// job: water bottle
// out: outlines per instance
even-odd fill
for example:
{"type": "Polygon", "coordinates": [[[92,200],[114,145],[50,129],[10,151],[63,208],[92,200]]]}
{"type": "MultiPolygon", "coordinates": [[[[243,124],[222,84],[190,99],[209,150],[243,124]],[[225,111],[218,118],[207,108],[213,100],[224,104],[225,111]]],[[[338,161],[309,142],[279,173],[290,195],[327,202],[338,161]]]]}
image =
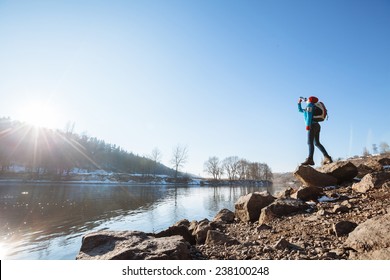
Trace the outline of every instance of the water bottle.
{"type": "Polygon", "coordinates": [[[307,98],[305,97],[300,97],[301,100],[305,102],[307,101],[307,98]]]}

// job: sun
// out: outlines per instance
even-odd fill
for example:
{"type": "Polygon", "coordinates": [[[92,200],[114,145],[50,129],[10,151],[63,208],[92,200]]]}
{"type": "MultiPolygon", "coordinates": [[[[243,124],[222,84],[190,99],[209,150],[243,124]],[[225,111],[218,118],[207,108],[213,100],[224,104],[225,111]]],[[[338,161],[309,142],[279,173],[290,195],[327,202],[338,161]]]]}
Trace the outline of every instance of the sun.
{"type": "Polygon", "coordinates": [[[52,128],[56,128],[58,125],[59,114],[55,107],[51,104],[47,102],[39,101],[34,101],[23,105],[20,108],[20,116],[21,120],[26,122],[32,125],[37,127],[52,128]]]}
{"type": "Polygon", "coordinates": [[[5,245],[1,243],[0,244],[0,259],[3,260],[7,257],[8,250],[7,249],[5,245]]]}

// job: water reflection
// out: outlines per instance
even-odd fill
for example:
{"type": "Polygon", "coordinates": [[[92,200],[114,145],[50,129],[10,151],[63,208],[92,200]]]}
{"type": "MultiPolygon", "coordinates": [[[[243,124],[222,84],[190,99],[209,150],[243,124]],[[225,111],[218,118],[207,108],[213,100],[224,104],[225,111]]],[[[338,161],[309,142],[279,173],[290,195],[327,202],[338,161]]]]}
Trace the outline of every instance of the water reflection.
{"type": "MultiPolygon", "coordinates": [[[[0,243],[7,244],[7,259],[74,259],[80,247],[82,236],[88,232],[104,229],[117,230],[140,230],[150,232],[156,232],[168,227],[180,219],[199,220],[205,218],[212,218],[220,209],[225,208],[233,210],[235,201],[242,195],[254,191],[261,191],[266,189],[257,187],[235,187],[163,186],[157,186],[133,185],[129,186],[109,185],[37,185],[22,185],[13,184],[0,186],[0,243]]],[[[271,193],[276,189],[269,189],[271,193]]]]}

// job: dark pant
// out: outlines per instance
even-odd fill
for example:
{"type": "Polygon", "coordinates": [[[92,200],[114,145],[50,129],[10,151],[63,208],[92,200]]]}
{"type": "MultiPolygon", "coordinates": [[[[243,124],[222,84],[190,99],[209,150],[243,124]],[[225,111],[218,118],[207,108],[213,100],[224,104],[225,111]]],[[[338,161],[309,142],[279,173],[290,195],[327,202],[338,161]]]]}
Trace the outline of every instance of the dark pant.
{"type": "Polygon", "coordinates": [[[324,157],[329,157],[328,153],[320,142],[320,132],[321,128],[319,124],[315,122],[313,122],[311,126],[311,128],[308,132],[308,137],[309,153],[309,157],[307,158],[313,159],[314,151],[314,145],[323,153],[324,157]]]}

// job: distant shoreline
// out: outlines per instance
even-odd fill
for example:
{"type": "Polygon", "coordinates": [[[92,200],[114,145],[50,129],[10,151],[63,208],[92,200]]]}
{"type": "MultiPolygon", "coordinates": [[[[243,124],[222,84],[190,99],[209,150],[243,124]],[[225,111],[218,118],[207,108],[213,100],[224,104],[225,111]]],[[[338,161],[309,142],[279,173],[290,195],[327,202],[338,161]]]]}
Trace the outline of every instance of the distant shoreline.
{"type": "Polygon", "coordinates": [[[135,181],[129,182],[113,181],[107,180],[103,181],[85,180],[37,180],[15,179],[0,179],[0,185],[5,184],[70,184],[79,184],[94,185],[92,184],[101,185],[176,185],[181,184],[194,185],[198,185],[202,184],[195,181],[190,181],[186,183],[181,183],[153,182],[139,182],[135,181]]]}
{"type": "Polygon", "coordinates": [[[133,180],[125,181],[111,180],[107,177],[101,177],[100,180],[88,180],[88,178],[83,180],[74,180],[66,178],[62,180],[38,179],[30,179],[20,178],[20,176],[4,178],[0,178],[0,185],[9,184],[77,184],[94,185],[92,184],[101,185],[171,185],[185,185],[208,186],[227,186],[225,185],[240,186],[248,185],[257,186],[263,186],[265,187],[274,185],[272,181],[267,181],[261,180],[257,181],[253,180],[237,180],[233,181],[225,180],[212,180],[196,178],[178,178],[175,182],[175,179],[170,177],[159,178],[155,177],[149,177],[148,180],[133,180]]]}

